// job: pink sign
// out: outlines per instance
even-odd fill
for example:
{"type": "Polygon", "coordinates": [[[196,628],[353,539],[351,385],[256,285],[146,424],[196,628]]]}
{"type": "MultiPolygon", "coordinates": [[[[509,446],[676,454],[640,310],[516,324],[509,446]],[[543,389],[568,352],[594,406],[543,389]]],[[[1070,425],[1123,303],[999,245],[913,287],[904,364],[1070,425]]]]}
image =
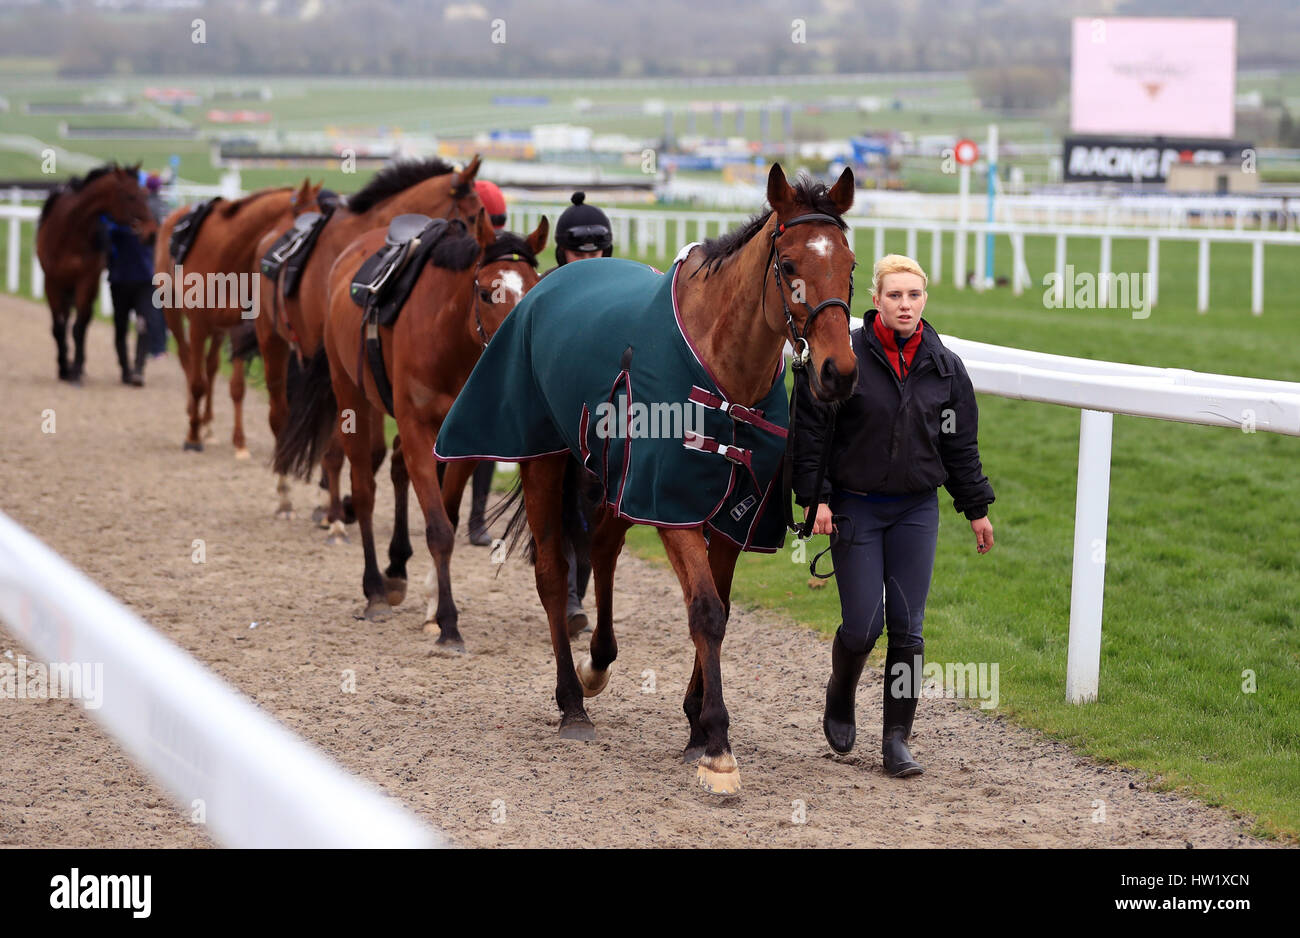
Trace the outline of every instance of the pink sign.
{"type": "Polygon", "coordinates": [[[1225,138],[1234,136],[1235,124],[1236,23],[1233,19],[1135,18],[1077,18],[1073,20],[1071,114],[1071,129],[1076,133],[1155,135],[1225,138]]]}

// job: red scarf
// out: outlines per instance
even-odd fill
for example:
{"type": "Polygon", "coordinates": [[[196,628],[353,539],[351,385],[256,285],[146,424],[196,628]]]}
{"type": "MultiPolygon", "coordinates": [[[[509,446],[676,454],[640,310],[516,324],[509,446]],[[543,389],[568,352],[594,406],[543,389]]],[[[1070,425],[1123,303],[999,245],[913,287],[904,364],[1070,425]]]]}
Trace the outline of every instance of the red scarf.
{"type": "Polygon", "coordinates": [[[923,322],[918,321],[916,329],[912,336],[904,340],[902,352],[903,364],[899,362],[899,350],[894,331],[884,325],[882,317],[878,311],[873,321],[873,330],[884,348],[888,362],[900,380],[904,380],[911,369],[915,355],[920,346],[923,322]]]}

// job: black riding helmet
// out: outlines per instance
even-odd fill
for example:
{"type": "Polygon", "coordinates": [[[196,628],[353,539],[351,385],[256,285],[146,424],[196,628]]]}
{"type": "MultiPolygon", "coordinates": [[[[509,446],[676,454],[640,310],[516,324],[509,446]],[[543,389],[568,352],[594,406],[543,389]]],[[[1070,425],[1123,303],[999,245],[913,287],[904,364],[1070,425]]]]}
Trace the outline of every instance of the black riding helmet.
{"type": "Polygon", "coordinates": [[[566,248],[575,251],[601,250],[604,257],[612,256],[612,234],[609,220],[603,211],[592,205],[585,204],[585,192],[577,191],[571,197],[572,205],[561,214],[558,220],[555,233],[557,264],[562,266],[566,263],[564,252],[566,248]]]}

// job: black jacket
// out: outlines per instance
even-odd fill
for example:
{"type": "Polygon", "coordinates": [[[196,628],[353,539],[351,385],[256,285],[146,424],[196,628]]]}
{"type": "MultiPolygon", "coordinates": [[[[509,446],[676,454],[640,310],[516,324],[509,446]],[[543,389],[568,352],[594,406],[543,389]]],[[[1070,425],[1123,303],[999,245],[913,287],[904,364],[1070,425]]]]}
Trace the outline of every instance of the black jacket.
{"type": "MultiPolygon", "coordinates": [[[[953,498],[955,509],[971,520],[984,517],[995,497],[990,482],[983,473],[977,445],[978,410],[973,387],[961,359],[942,344],[931,324],[924,322],[920,343],[905,381],[901,381],[887,362],[885,348],[873,330],[874,309],[865,314],[864,325],[850,334],[858,365],[858,377],[852,395],[839,405],[826,473],[818,502],[827,502],[834,487],[863,493],[900,495],[921,493],[944,485],[953,498]]],[[[800,383],[797,395],[796,427],[791,441],[794,448],[794,491],[799,505],[811,506],[832,407],[818,400],[800,383]]]]}

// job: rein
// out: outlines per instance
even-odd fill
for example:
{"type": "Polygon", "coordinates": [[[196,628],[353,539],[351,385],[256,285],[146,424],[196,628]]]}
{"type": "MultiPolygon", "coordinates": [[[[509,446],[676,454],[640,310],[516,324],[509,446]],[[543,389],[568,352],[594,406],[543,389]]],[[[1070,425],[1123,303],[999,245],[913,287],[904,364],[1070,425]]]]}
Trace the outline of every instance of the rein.
{"type": "MultiPolygon", "coordinates": [[[[798,412],[797,403],[801,384],[811,390],[811,378],[808,367],[811,360],[811,352],[807,337],[815,319],[823,310],[833,306],[843,309],[847,322],[851,315],[853,280],[851,273],[848,301],[837,297],[825,300],[815,307],[804,306],[809,311],[802,330],[796,327],[790,307],[777,253],[777,238],[790,228],[803,223],[822,222],[840,225],[839,220],[826,214],[808,213],[778,224],[772,233],[763,290],[763,309],[765,314],[767,276],[770,271],[775,278],[794,352],[792,357],[794,392],[791,396],[788,429],[788,442],[783,460],[783,506],[786,527],[801,539],[808,539],[815,523],[815,506],[803,523],[796,522],[792,508],[794,448],[798,412]]],[[[819,460],[815,490],[819,495],[824,479],[835,427],[835,412],[833,408],[822,454],[819,460]]],[[[834,574],[818,575],[815,570],[816,557],[811,566],[814,577],[825,578],[834,574]]]]}

